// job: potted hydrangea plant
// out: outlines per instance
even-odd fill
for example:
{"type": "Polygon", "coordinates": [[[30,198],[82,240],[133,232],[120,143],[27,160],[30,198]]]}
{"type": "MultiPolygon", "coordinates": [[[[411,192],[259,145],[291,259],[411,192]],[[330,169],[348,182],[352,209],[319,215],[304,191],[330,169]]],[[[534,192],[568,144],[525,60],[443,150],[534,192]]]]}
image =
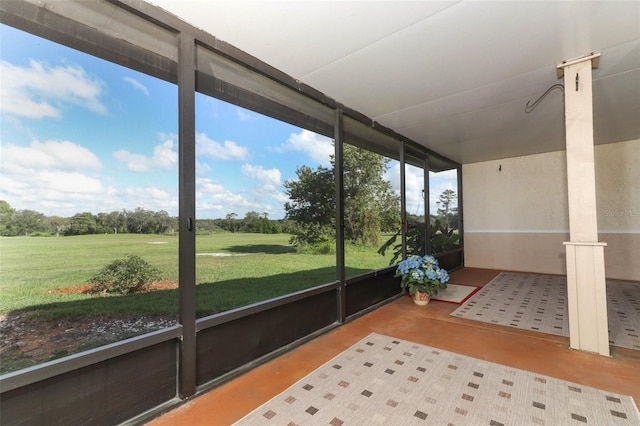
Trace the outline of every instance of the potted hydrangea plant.
{"type": "Polygon", "coordinates": [[[437,259],[430,255],[422,256],[412,255],[398,264],[395,275],[402,278],[400,284],[402,289],[406,289],[417,305],[426,305],[432,296],[437,294],[439,290],[446,289],[449,276],[446,270],[439,267],[437,259]]]}

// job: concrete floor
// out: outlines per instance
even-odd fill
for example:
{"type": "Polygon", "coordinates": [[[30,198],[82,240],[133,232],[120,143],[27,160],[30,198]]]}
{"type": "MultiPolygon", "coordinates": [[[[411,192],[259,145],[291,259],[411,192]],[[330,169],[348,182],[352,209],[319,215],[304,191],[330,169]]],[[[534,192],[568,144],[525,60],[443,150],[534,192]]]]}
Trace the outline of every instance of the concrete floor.
{"type": "MultiPolygon", "coordinates": [[[[611,347],[611,358],[570,350],[568,338],[520,330],[451,317],[449,314],[460,305],[433,300],[428,306],[416,306],[408,296],[397,300],[325,334],[261,366],[194,399],[150,422],[152,426],[171,425],[228,425],[244,416],[338,354],[373,332],[408,340],[477,358],[534,372],[633,397],[637,406],[640,406],[640,351],[611,347]]],[[[470,268],[466,268],[452,273],[450,282],[482,286],[496,276],[500,271],[470,268]]]]}

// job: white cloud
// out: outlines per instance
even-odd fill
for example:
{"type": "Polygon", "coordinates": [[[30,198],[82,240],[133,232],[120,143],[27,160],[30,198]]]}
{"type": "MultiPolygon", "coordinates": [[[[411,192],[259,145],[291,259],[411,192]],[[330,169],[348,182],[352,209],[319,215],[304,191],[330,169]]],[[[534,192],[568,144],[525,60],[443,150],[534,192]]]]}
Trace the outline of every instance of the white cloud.
{"type": "MultiPolygon", "coordinates": [[[[168,212],[172,215],[178,215],[178,198],[176,193],[170,189],[153,186],[145,186],[135,187],[131,186],[125,188],[118,192],[116,197],[113,198],[113,202],[121,204],[123,208],[131,210],[140,207],[149,210],[157,211],[164,210],[168,212]]],[[[118,210],[119,209],[109,209],[109,211],[118,210]]]]}
{"type": "Polygon", "coordinates": [[[406,168],[405,176],[406,198],[406,205],[407,213],[415,215],[419,215],[424,214],[424,203],[423,192],[424,184],[423,169],[411,166],[406,168]]]}
{"type": "Polygon", "coordinates": [[[102,166],[100,159],[92,152],[86,148],[68,141],[44,141],[46,142],[33,141],[30,146],[26,147],[17,146],[12,144],[2,147],[2,162],[9,166],[38,169],[69,170],[86,169],[99,170],[102,166]]]}
{"type": "Polygon", "coordinates": [[[166,140],[166,141],[154,147],[153,155],[151,160],[154,167],[165,169],[169,169],[174,167],[177,163],[178,159],[177,146],[172,140],[166,140]]]}
{"type": "Polygon", "coordinates": [[[62,194],[63,197],[72,194],[98,194],[102,193],[103,189],[101,182],[94,177],[85,174],[74,172],[52,171],[41,171],[36,174],[35,185],[40,188],[46,188],[49,193],[54,197],[58,194],[62,194]]]}
{"type": "Polygon", "coordinates": [[[152,155],[148,157],[142,154],[138,154],[132,153],[126,150],[120,150],[113,153],[114,158],[127,164],[128,169],[135,172],[146,172],[155,169],[170,169],[176,166],[178,161],[177,144],[172,139],[168,139],[154,147],[152,155]]]}
{"type": "Polygon", "coordinates": [[[225,195],[228,194],[224,188],[224,186],[219,183],[215,182],[208,178],[200,178],[196,180],[197,193],[203,194],[216,195],[221,194],[225,195]]]}
{"type": "Polygon", "coordinates": [[[149,159],[143,155],[139,154],[133,154],[128,151],[124,150],[120,150],[113,153],[114,158],[120,161],[127,163],[127,168],[132,171],[137,172],[144,172],[149,170],[149,159]]]}
{"type": "Polygon", "coordinates": [[[430,172],[430,179],[438,179],[447,180],[455,182],[457,181],[457,169],[452,169],[439,172],[430,172]]]}
{"type": "Polygon", "coordinates": [[[145,86],[137,80],[133,78],[129,77],[124,77],[123,80],[128,83],[135,88],[135,89],[140,91],[147,96],[149,96],[149,91],[146,86],[145,86]]]}
{"type": "Polygon", "coordinates": [[[16,209],[28,209],[38,211],[48,215],[54,214],[59,215],[70,215],[87,210],[86,203],[92,201],[97,205],[101,202],[103,187],[98,178],[84,173],[55,170],[28,169],[15,166],[8,171],[6,167],[2,167],[2,172],[0,176],[0,199],[6,200],[16,209]],[[76,207],[80,205],[84,207],[76,207]]]}
{"type": "Polygon", "coordinates": [[[391,166],[386,172],[384,178],[390,182],[393,190],[398,194],[400,193],[400,164],[401,163],[394,161],[391,166]]]}
{"type": "Polygon", "coordinates": [[[281,184],[281,172],[276,168],[267,170],[260,166],[254,166],[247,163],[242,166],[241,170],[243,174],[249,177],[259,180],[263,186],[268,186],[273,189],[281,184]]]}
{"type": "MultiPolygon", "coordinates": [[[[18,204],[27,208],[42,212],[48,215],[54,214],[59,216],[68,217],[80,212],[87,211],[94,213],[130,210],[140,207],[149,210],[155,211],[164,210],[173,216],[177,215],[178,209],[178,200],[176,191],[171,189],[149,186],[117,188],[112,186],[107,187],[101,186],[93,192],[75,193],[67,191],[63,192],[43,191],[36,187],[28,189],[30,192],[47,198],[39,199],[31,208],[28,201],[23,198],[18,204]]],[[[10,202],[13,207],[15,203],[10,202]]]]}
{"type": "Polygon", "coordinates": [[[135,186],[119,187],[111,186],[103,188],[101,193],[86,199],[79,203],[70,210],[71,214],[83,211],[89,211],[93,213],[119,211],[124,209],[129,210],[133,210],[139,207],[148,210],[156,211],[165,210],[172,216],[178,215],[178,198],[176,188],[166,188],[148,185],[143,186],[135,186]]]}
{"type": "Polygon", "coordinates": [[[286,193],[280,192],[279,191],[274,194],[274,200],[281,205],[279,209],[283,209],[283,206],[285,202],[290,201],[290,200],[289,196],[286,193]]]}
{"type": "Polygon", "coordinates": [[[204,133],[198,133],[196,136],[196,152],[198,156],[204,156],[216,160],[243,160],[248,156],[249,152],[247,148],[239,145],[235,142],[228,140],[221,144],[211,139],[204,133]]]}
{"type": "Polygon", "coordinates": [[[260,205],[250,201],[240,194],[236,194],[226,189],[223,185],[208,178],[196,178],[196,206],[199,217],[223,217],[227,214],[233,212],[243,217],[246,212],[258,209],[260,205]]]}
{"type": "Polygon", "coordinates": [[[236,114],[239,121],[248,121],[254,119],[255,117],[247,111],[243,109],[237,107],[236,110],[236,114]]]}
{"type": "Polygon", "coordinates": [[[285,193],[279,190],[282,184],[281,171],[276,168],[266,170],[261,166],[256,166],[248,164],[244,164],[241,170],[244,175],[257,180],[256,185],[252,188],[248,188],[247,196],[253,201],[255,206],[254,210],[260,212],[266,212],[279,218],[284,216],[284,203],[290,199],[285,193]]]}
{"type": "MultiPolygon", "coordinates": [[[[88,149],[68,141],[34,141],[30,146],[24,147],[11,144],[0,146],[0,199],[5,200],[13,207],[19,210],[25,209],[34,210],[49,215],[68,217],[80,212],[87,211],[94,213],[116,211],[141,207],[155,211],[165,210],[173,215],[177,214],[178,197],[175,189],[152,186],[119,188],[115,186],[105,186],[102,182],[105,176],[100,174],[104,168],[98,157],[88,149]]],[[[155,148],[154,157],[155,164],[171,163],[174,157],[163,154],[169,144],[165,143],[155,148]]]]}
{"type": "Polygon", "coordinates": [[[201,218],[207,218],[224,217],[230,213],[236,213],[241,219],[248,211],[264,212],[268,212],[271,218],[279,218],[284,216],[283,203],[289,199],[285,194],[281,193],[272,184],[260,185],[251,189],[243,190],[242,193],[236,193],[227,189],[224,185],[209,178],[198,178],[196,181],[196,200],[197,216],[201,218]]]}
{"type": "Polygon", "coordinates": [[[281,145],[279,149],[285,151],[297,151],[302,152],[309,156],[312,159],[322,165],[326,166],[330,166],[330,157],[334,152],[333,141],[329,138],[312,132],[307,130],[303,130],[299,133],[291,134],[289,138],[285,143],[281,145]]]}
{"type": "Polygon", "coordinates": [[[67,103],[77,105],[101,114],[105,114],[107,110],[100,100],[103,90],[104,84],[101,80],[89,76],[82,67],[72,65],[51,67],[41,62],[31,60],[28,67],[17,66],[5,61],[0,62],[0,73],[2,77],[2,85],[0,85],[0,109],[4,112],[29,118],[60,117],[62,104],[67,103]]]}
{"type": "Polygon", "coordinates": [[[208,164],[197,160],[196,158],[196,176],[200,177],[201,176],[206,176],[212,171],[212,167],[208,164]]]}
{"type": "Polygon", "coordinates": [[[17,209],[29,209],[48,214],[74,214],[82,210],[76,207],[92,201],[98,203],[104,188],[96,172],[103,167],[97,156],[88,149],[68,141],[48,141],[44,142],[34,141],[30,146],[24,147],[11,144],[1,147],[0,162],[0,199],[4,199],[17,209]]]}

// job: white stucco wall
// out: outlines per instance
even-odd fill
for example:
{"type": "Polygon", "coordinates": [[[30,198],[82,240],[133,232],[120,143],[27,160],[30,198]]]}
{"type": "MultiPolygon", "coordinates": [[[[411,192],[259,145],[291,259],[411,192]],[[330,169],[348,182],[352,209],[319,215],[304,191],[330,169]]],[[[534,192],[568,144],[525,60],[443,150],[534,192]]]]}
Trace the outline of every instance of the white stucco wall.
{"type": "MultiPolygon", "coordinates": [[[[465,262],[466,266],[522,271],[531,271],[556,274],[566,274],[565,249],[561,242],[569,240],[566,164],[565,151],[556,152],[463,165],[463,195],[465,239],[465,262]]],[[[609,244],[605,249],[605,264],[607,277],[640,281],[640,140],[595,146],[595,150],[599,240],[609,244]]]]}
{"type": "MultiPolygon", "coordinates": [[[[640,140],[595,146],[595,157],[596,185],[598,210],[597,215],[599,231],[603,232],[636,233],[640,232],[640,140]]],[[[636,252],[636,257],[640,262],[640,253],[636,252]]]]}

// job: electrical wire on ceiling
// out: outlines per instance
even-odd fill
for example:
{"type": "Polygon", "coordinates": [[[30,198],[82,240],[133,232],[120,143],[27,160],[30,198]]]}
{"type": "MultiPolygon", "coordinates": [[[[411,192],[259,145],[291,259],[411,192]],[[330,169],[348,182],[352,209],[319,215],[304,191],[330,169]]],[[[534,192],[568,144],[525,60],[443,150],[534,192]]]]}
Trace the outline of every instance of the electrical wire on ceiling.
{"type": "Polygon", "coordinates": [[[564,94],[564,85],[559,83],[557,83],[548,88],[535,102],[531,103],[529,100],[525,106],[525,113],[529,113],[533,111],[538,105],[551,91],[555,89],[560,89],[564,94]]]}

